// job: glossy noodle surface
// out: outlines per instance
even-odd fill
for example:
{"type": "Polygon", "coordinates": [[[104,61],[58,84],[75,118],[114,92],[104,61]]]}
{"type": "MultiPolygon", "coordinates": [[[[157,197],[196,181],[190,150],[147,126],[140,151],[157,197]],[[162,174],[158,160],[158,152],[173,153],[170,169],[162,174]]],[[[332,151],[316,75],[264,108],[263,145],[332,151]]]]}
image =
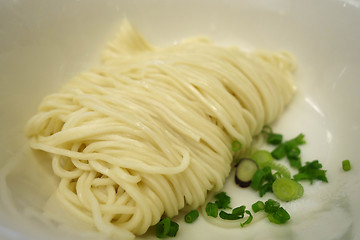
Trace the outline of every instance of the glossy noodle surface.
{"type": "Polygon", "coordinates": [[[157,223],[164,214],[169,217],[176,216],[185,205],[195,209],[203,204],[209,191],[219,191],[229,173],[232,160],[231,141],[236,140],[241,141],[244,151],[250,146],[253,137],[260,132],[264,124],[269,124],[277,118],[291,99],[295,89],[292,76],[295,64],[293,57],[287,52],[271,52],[265,51],[245,52],[233,47],[219,47],[206,38],[192,38],[168,47],[155,47],[150,44],[125,20],[118,35],[103,52],[101,64],[73,78],[57,92],[43,99],[35,116],[28,122],[27,131],[31,147],[50,153],[54,173],[61,179],[58,188],[54,195],[72,215],[93,226],[99,231],[109,235],[130,239],[147,231],[149,227],[157,223]]]}

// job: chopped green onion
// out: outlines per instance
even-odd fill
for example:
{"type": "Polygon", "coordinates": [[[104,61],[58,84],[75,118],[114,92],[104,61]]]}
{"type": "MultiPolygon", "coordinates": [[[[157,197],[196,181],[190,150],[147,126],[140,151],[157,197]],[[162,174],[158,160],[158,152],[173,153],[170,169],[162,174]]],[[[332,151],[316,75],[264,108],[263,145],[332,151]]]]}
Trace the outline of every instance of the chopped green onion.
{"type": "Polygon", "coordinates": [[[272,186],[272,189],[275,196],[279,199],[285,201],[291,201],[299,198],[303,196],[304,190],[302,186],[302,185],[295,181],[288,178],[280,178],[275,180],[272,186]]]}
{"type": "Polygon", "coordinates": [[[342,167],[344,171],[348,171],[351,170],[351,165],[349,160],[343,160],[342,163],[342,167]]]}
{"type": "Polygon", "coordinates": [[[297,175],[296,173],[293,177],[295,181],[306,180],[310,180],[311,185],[313,182],[313,180],[319,180],[324,182],[328,182],[326,175],[326,170],[322,170],[322,164],[319,163],[318,160],[315,160],[311,162],[306,162],[305,166],[300,167],[298,170],[299,171],[297,175]]]}
{"type": "Polygon", "coordinates": [[[246,210],[246,213],[249,215],[246,221],[245,222],[240,224],[241,227],[245,227],[243,226],[249,224],[252,222],[253,218],[253,217],[250,211],[246,210]]]}
{"type": "Polygon", "coordinates": [[[271,182],[268,182],[262,185],[259,190],[259,195],[260,197],[264,196],[267,192],[272,192],[272,187],[273,181],[269,181],[271,182]]]}
{"type": "Polygon", "coordinates": [[[271,167],[267,166],[268,167],[264,167],[262,170],[264,171],[266,179],[271,179],[272,177],[272,171],[271,167]]]}
{"type": "Polygon", "coordinates": [[[264,125],[262,131],[260,131],[264,134],[268,135],[272,133],[272,128],[268,125],[264,125]]]}
{"type": "Polygon", "coordinates": [[[184,219],[186,223],[193,223],[199,216],[199,212],[197,210],[193,210],[191,211],[185,215],[184,219]]]}
{"type": "Polygon", "coordinates": [[[290,166],[296,168],[300,168],[301,166],[301,159],[298,157],[288,157],[289,163],[290,161],[290,166]]]}
{"type": "Polygon", "coordinates": [[[292,146],[296,146],[305,144],[307,142],[304,139],[305,135],[304,137],[304,134],[300,133],[302,134],[300,134],[296,137],[292,139],[285,142],[285,145],[289,146],[287,147],[292,146]]]}
{"type": "Polygon", "coordinates": [[[273,159],[273,157],[271,153],[267,151],[263,150],[259,150],[259,151],[254,152],[251,158],[258,164],[259,168],[262,168],[269,167],[280,172],[284,177],[286,177],[290,178],[291,175],[289,170],[283,165],[279,163],[275,163],[273,159]]]}
{"type": "Polygon", "coordinates": [[[286,156],[286,154],[285,145],[283,144],[281,144],[277,146],[271,153],[271,154],[273,157],[274,158],[278,160],[279,160],[286,156]]]}
{"type": "Polygon", "coordinates": [[[282,177],[282,174],[279,172],[275,172],[273,175],[275,179],[275,180],[282,177]]]}
{"type": "Polygon", "coordinates": [[[277,145],[281,143],[282,141],[283,136],[280,134],[276,134],[273,133],[269,134],[269,135],[267,139],[267,143],[274,145],[277,145]]]}
{"type": "Polygon", "coordinates": [[[299,158],[301,152],[299,147],[298,146],[306,143],[304,139],[304,135],[303,134],[299,134],[298,136],[279,145],[271,152],[271,154],[275,159],[279,160],[286,156],[287,156],[290,162],[291,166],[293,166],[298,168],[301,166],[300,160],[300,156],[299,158]],[[300,162],[300,166],[299,165],[300,162]]]}
{"type": "Polygon", "coordinates": [[[216,218],[218,215],[218,205],[214,203],[210,202],[208,202],[206,206],[205,210],[208,216],[210,216],[216,218]]]}
{"type": "Polygon", "coordinates": [[[254,213],[258,212],[262,210],[264,210],[265,206],[263,202],[261,201],[257,201],[256,203],[252,204],[252,209],[254,212],[254,213]]]}
{"type": "Polygon", "coordinates": [[[272,169],[278,171],[277,175],[278,174],[280,174],[284,177],[289,178],[291,177],[291,174],[288,168],[283,165],[282,164],[273,162],[270,166],[272,169]]]}
{"type": "Polygon", "coordinates": [[[245,211],[246,207],[247,206],[242,205],[242,206],[234,208],[232,211],[232,214],[239,216],[241,217],[239,218],[243,218],[244,216],[245,211]]]}
{"type": "Polygon", "coordinates": [[[274,145],[277,145],[281,143],[282,141],[283,136],[281,134],[273,133],[273,132],[272,128],[268,125],[264,125],[266,126],[263,126],[262,132],[267,138],[267,143],[274,145]]]}
{"type": "Polygon", "coordinates": [[[235,220],[240,219],[244,217],[244,213],[245,213],[246,206],[242,205],[242,206],[234,208],[231,213],[226,213],[225,211],[221,211],[219,214],[219,215],[222,219],[229,220],[235,220]]]}
{"type": "Polygon", "coordinates": [[[232,142],[232,150],[233,152],[237,152],[240,151],[240,150],[242,146],[242,144],[238,141],[236,140],[232,142]]]}
{"type": "Polygon", "coordinates": [[[254,190],[259,190],[260,186],[262,185],[263,179],[265,175],[264,171],[262,169],[258,169],[255,173],[252,179],[251,186],[254,190]]]}
{"type": "Polygon", "coordinates": [[[218,207],[220,209],[231,209],[231,207],[229,205],[231,200],[229,196],[224,192],[221,192],[219,193],[214,196],[216,200],[215,203],[218,207]]]}
{"type": "MultiPolygon", "coordinates": [[[[272,186],[274,181],[279,178],[283,176],[281,173],[277,172],[273,174],[271,169],[270,167],[266,167],[262,169],[258,169],[255,173],[252,180],[251,186],[254,190],[259,191],[260,198],[261,197],[266,194],[265,193],[269,192],[273,192],[272,186]]],[[[287,171],[283,170],[285,176],[286,177],[290,177],[290,173],[287,173],[287,171]]],[[[273,166],[277,166],[279,170],[281,170],[280,166],[275,165],[273,166]]]]}
{"type": "Polygon", "coordinates": [[[264,209],[266,213],[273,213],[277,211],[280,207],[280,203],[272,199],[268,199],[265,203],[264,209]]]}
{"type": "Polygon", "coordinates": [[[175,237],[178,231],[179,227],[179,225],[175,222],[171,221],[170,224],[170,228],[168,233],[167,236],[171,237],[175,237]]]}
{"type": "Polygon", "coordinates": [[[219,216],[221,218],[227,220],[236,220],[242,218],[239,215],[227,213],[224,211],[220,211],[219,216]]]}
{"type": "Polygon", "coordinates": [[[251,159],[253,159],[258,165],[261,169],[267,166],[273,162],[273,158],[269,152],[265,150],[258,150],[252,154],[251,159]]]}
{"type": "Polygon", "coordinates": [[[290,216],[286,210],[284,208],[280,207],[274,212],[267,215],[269,216],[267,216],[270,222],[277,224],[283,224],[287,222],[290,218],[290,216]]]}
{"type": "Polygon", "coordinates": [[[287,157],[290,158],[298,158],[300,156],[301,152],[300,148],[296,146],[294,146],[287,150],[287,157]]]}
{"type": "Polygon", "coordinates": [[[167,217],[163,219],[156,225],[156,236],[159,238],[165,238],[168,234],[170,230],[171,225],[171,221],[169,217],[167,217]]]}
{"type": "Polygon", "coordinates": [[[276,179],[276,175],[271,173],[273,172],[272,171],[270,167],[265,167],[262,169],[258,169],[255,173],[252,180],[251,186],[254,190],[259,191],[259,194],[261,198],[265,193],[270,192],[272,192],[272,185],[273,183],[276,179]]]}

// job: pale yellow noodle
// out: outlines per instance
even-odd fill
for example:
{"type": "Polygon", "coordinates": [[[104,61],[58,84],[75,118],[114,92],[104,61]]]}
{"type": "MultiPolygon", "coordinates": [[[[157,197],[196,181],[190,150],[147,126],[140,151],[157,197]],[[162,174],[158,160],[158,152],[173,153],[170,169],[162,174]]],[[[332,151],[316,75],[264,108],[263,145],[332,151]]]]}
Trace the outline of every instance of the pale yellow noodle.
{"type": "Polygon", "coordinates": [[[28,123],[27,130],[31,147],[48,152],[52,155],[53,172],[61,179],[55,195],[73,216],[106,234],[121,239],[131,239],[146,232],[150,226],[155,225],[163,215],[174,217],[183,207],[197,208],[204,203],[209,191],[219,191],[229,173],[233,156],[230,143],[235,139],[242,143],[244,152],[250,147],[252,140],[261,130],[264,124],[269,124],[279,116],[291,99],[295,89],[291,75],[296,66],[293,56],[286,51],[274,52],[266,51],[244,52],[234,47],[227,48],[214,45],[208,38],[192,38],[171,46],[160,48],[152,46],[125,20],[117,37],[103,52],[101,64],[77,76],[65,84],[60,91],[44,98],[39,107],[38,112],[28,123]]]}

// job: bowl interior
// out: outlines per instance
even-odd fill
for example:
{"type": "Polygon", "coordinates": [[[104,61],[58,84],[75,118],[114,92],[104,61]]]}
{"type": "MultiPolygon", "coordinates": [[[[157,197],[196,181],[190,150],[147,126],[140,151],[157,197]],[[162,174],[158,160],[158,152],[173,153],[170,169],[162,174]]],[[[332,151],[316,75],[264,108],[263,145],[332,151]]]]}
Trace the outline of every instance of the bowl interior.
{"type": "MultiPolygon", "coordinates": [[[[24,133],[25,123],[36,111],[38,105],[43,97],[55,91],[71,77],[97,63],[104,44],[114,36],[123,18],[128,18],[143,35],[152,43],[159,46],[172,44],[186,37],[202,35],[212,38],[216,43],[224,45],[235,45],[245,49],[264,49],[275,50],[286,49],[294,54],[298,62],[296,77],[299,89],[292,103],[273,126],[288,139],[301,132],[306,135],[307,143],[302,153],[304,161],[319,160],[327,170],[329,184],[305,185],[305,198],[285,205],[292,214],[292,223],[285,227],[271,226],[263,220],[244,229],[216,229],[201,219],[195,227],[181,223],[182,231],[177,238],[186,239],[192,236],[202,239],[217,239],[225,236],[230,239],[241,234],[252,239],[355,239],[359,238],[360,209],[358,205],[360,190],[356,183],[360,180],[357,147],[360,135],[360,95],[358,91],[360,87],[360,46],[359,41],[360,5],[358,1],[342,0],[297,1],[281,0],[257,1],[167,1],[163,0],[107,1],[55,1],[35,0],[30,3],[25,1],[1,1],[0,6],[0,77],[2,85],[0,89],[0,108],[2,115],[0,127],[0,168],[1,200],[0,209],[4,214],[0,214],[0,235],[2,239],[65,239],[91,239],[92,235],[79,234],[66,227],[59,228],[44,221],[40,211],[56,185],[56,180],[51,174],[49,162],[38,160],[44,158],[41,153],[34,153],[29,150],[24,133]],[[341,168],[342,159],[350,159],[353,164],[353,170],[345,173],[341,168]]],[[[258,197],[249,191],[236,189],[230,182],[225,185],[225,190],[240,204],[251,204],[258,197]]],[[[151,233],[141,238],[152,239],[151,233]]]]}

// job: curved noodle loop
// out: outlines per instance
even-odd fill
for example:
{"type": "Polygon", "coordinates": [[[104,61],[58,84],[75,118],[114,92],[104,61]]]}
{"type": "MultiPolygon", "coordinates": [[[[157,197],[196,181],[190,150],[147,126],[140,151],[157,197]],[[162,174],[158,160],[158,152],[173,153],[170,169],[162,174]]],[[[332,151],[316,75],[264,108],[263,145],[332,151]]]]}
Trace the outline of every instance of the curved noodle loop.
{"type": "Polygon", "coordinates": [[[286,52],[261,52],[247,53],[234,48],[226,48],[213,45],[208,39],[194,38],[162,49],[151,46],[125,21],[119,35],[104,52],[101,64],[69,81],[60,91],[45,98],[40,105],[37,114],[28,122],[27,129],[31,147],[51,153],[53,170],[61,179],[56,195],[71,213],[104,233],[129,238],[145,233],[150,226],[156,224],[164,213],[171,217],[177,214],[184,206],[197,207],[204,203],[208,191],[221,189],[230,169],[232,160],[231,143],[235,139],[240,141],[245,149],[251,144],[252,137],[259,133],[264,125],[276,119],[290,100],[294,92],[292,76],[294,61],[291,55],[286,52]]]}

